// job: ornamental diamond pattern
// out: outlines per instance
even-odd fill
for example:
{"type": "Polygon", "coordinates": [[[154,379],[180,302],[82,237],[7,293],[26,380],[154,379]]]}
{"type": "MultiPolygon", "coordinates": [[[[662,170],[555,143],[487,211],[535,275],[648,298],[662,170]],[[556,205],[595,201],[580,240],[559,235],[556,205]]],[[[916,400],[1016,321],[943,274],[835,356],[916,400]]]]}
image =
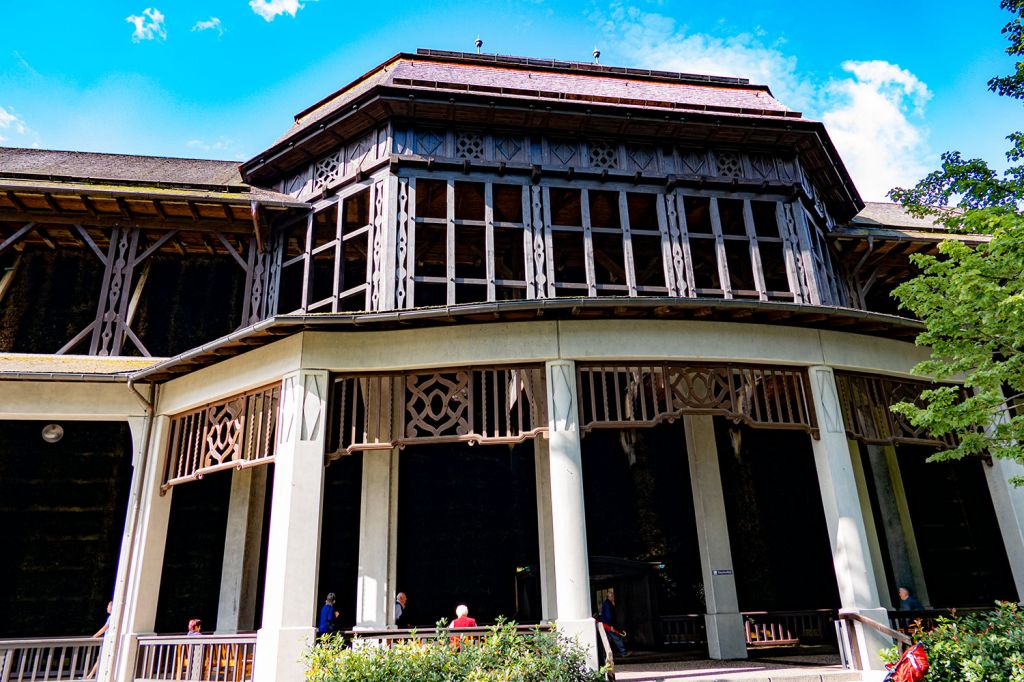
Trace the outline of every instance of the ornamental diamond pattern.
{"type": "Polygon", "coordinates": [[[569,165],[577,157],[577,144],[564,141],[554,141],[551,146],[551,154],[563,165],[569,165]]]}
{"type": "Polygon", "coordinates": [[[590,166],[597,168],[604,168],[609,169],[618,166],[618,156],[616,147],[608,142],[602,141],[594,141],[589,144],[589,150],[590,166]]]}
{"type": "Polygon", "coordinates": [[[522,148],[522,146],[516,138],[508,136],[497,136],[495,139],[495,150],[498,156],[502,157],[506,160],[512,160],[518,155],[522,148]]]}
{"type": "Polygon", "coordinates": [[[738,153],[729,151],[720,151],[716,153],[716,163],[719,175],[724,177],[733,178],[739,178],[743,176],[741,159],[738,153]]]}
{"type": "Polygon", "coordinates": [[[416,152],[423,156],[432,156],[438,153],[442,145],[444,140],[443,136],[432,130],[417,131],[416,138],[416,152]]]}
{"type": "Polygon", "coordinates": [[[484,155],[484,145],[483,136],[477,133],[461,132],[457,134],[456,145],[456,155],[458,158],[471,159],[483,159],[484,155]]]}

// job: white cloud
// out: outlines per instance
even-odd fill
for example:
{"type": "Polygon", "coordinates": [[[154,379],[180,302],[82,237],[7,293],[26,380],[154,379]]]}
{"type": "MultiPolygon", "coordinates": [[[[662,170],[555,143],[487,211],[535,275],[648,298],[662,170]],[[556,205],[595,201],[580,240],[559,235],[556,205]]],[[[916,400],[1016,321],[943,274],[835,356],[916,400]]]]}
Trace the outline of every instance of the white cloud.
{"type": "Polygon", "coordinates": [[[27,126],[24,121],[10,108],[0,107],[0,143],[10,143],[20,146],[39,147],[39,136],[27,126]],[[17,139],[11,139],[12,134],[17,139]]]}
{"type": "Polygon", "coordinates": [[[190,149],[200,152],[206,157],[220,159],[229,158],[233,160],[244,160],[249,157],[238,147],[237,142],[233,139],[225,136],[221,136],[215,141],[211,142],[201,139],[191,139],[186,142],[186,146],[190,149]]]}
{"type": "Polygon", "coordinates": [[[926,85],[910,72],[887,61],[846,61],[841,66],[851,77],[833,81],[826,86],[826,96],[830,106],[821,117],[863,197],[868,200],[884,200],[888,190],[898,185],[912,186],[927,172],[929,156],[925,142],[925,132],[921,121],[924,106],[932,96],[926,85]]]}
{"type": "Polygon", "coordinates": [[[298,0],[250,0],[249,4],[255,13],[268,22],[272,21],[278,16],[286,13],[293,17],[305,6],[298,0]]]}
{"type": "Polygon", "coordinates": [[[214,30],[218,33],[218,36],[223,36],[224,32],[221,21],[218,17],[211,17],[210,19],[196,22],[192,27],[191,32],[201,31],[214,30]]]}
{"type": "Polygon", "coordinates": [[[615,2],[605,11],[595,11],[591,15],[608,42],[606,56],[625,65],[694,73],[746,77],[755,83],[766,84],[783,104],[824,122],[862,196],[868,200],[884,200],[889,188],[912,185],[925,174],[934,161],[928,151],[923,120],[923,109],[931,95],[926,85],[910,72],[886,61],[848,61],[841,65],[847,76],[829,81],[798,70],[797,58],[784,52],[784,36],[767,43],[764,30],[727,36],[690,32],[670,17],[615,2]]]}
{"type": "Polygon", "coordinates": [[[143,41],[153,40],[157,38],[162,40],[166,40],[167,35],[164,23],[165,17],[158,9],[152,8],[143,9],[142,16],[133,15],[126,17],[126,21],[134,25],[134,30],[132,36],[132,41],[137,43],[143,41]]]}
{"type": "Polygon", "coordinates": [[[608,41],[607,57],[619,57],[630,66],[694,73],[749,78],[752,82],[769,85],[774,95],[785,105],[798,110],[806,108],[813,99],[813,90],[808,82],[798,76],[796,58],[785,54],[776,47],[763,43],[763,30],[723,37],[689,32],[670,17],[615,3],[606,12],[596,12],[591,15],[608,41]]]}

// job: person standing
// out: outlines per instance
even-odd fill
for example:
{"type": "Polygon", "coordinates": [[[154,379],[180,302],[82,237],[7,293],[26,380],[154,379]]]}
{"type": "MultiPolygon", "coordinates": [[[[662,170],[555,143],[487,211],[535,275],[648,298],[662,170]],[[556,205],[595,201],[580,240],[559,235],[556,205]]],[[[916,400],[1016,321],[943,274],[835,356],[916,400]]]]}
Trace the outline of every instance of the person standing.
{"type": "Polygon", "coordinates": [[[326,596],[324,605],[321,607],[319,615],[317,633],[321,636],[329,634],[335,631],[336,627],[336,621],[340,614],[335,608],[335,603],[336,597],[335,593],[331,592],[326,596]]]}
{"type": "MultiPolygon", "coordinates": [[[[113,602],[109,601],[106,609],[107,617],[104,623],[101,627],[91,638],[100,638],[104,636],[109,627],[112,612],[113,602]]],[[[91,679],[95,677],[97,673],[99,664],[99,657],[98,657],[90,671],[86,676],[86,679],[91,679]]]]}
{"type": "Polygon", "coordinates": [[[469,612],[467,605],[461,604],[456,607],[456,618],[452,623],[451,627],[454,629],[459,628],[478,628],[476,620],[468,616],[469,612]]]}
{"type": "Polygon", "coordinates": [[[615,652],[620,656],[624,656],[628,655],[625,645],[625,633],[619,629],[616,618],[615,599],[615,594],[614,589],[609,589],[606,594],[606,598],[602,604],[599,620],[605,630],[615,652]]]}
{"type": "Polygon", "coordinates": [[[923,606],[917,598],[913,596],[907,587],[901,586],[898,590],[900,600],[899,611],[915,611],[924,610],[923,606]]]}
{"type": "Polygon", "coordinates": [[[404,628],[407,624],[406,610],[407,600],[407,595],[403,592],[398,592],[396,596],[395,607],[395,625],[399,628],[404,628]]]}

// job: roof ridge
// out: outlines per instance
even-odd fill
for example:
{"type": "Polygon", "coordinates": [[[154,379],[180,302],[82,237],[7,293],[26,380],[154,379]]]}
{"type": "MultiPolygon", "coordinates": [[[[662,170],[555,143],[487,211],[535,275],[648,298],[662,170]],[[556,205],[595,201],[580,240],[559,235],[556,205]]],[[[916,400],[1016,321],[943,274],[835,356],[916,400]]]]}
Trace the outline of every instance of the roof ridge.
{"type": "Polygon", "coordinates": [[[180,161],[223,164],[230,164],[236,167],[240,167],[242,162],[237,161],[214,159],[206,159],[194,157],[135,154],[115,152],[103,152],[76,150],[69,150],[28,147],[11,147],[0,145],[0,152],[18,152],[72,154],[90,156],[123,157],[138,159],[146,159],[180,161]]]}

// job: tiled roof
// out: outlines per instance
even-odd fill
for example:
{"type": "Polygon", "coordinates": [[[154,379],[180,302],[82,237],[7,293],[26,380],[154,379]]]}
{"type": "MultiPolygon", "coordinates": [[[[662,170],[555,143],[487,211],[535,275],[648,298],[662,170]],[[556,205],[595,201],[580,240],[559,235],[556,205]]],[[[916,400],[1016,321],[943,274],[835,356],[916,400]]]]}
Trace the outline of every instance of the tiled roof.
{"type": "Polygon", "coordinates": [[[930,217],[924,217],[920,218],[912,216],[901,205],[885,202],[866,202],[864,209],[850,221],[851,225],[860,227],[881,226],[930,230],[947,231],[945,226],[937,223],[930,217]]]}
{"type": "Polygon", "coordinates": [[[91,180],[153,184],[192,185],[240,188],[246,187],[239,173],[237,162],[82,152],[0,147],[0,175],[45,178],[77,178],[91,180]]]}
{"type": "Polygon", "coordinates": [[[422,51],[416,55],[400,54],[297,116],[295,123],[281,141],[310,126],[342,108],[375,86],[394,86],[431,91],[473,93],[547,100],[584,102],[653,108],[676,108],[706,110],[765,116],[799,116],[773,97],[767,86],[751,85],[745,79],[680,74],[543,60],[422,51]]]}

